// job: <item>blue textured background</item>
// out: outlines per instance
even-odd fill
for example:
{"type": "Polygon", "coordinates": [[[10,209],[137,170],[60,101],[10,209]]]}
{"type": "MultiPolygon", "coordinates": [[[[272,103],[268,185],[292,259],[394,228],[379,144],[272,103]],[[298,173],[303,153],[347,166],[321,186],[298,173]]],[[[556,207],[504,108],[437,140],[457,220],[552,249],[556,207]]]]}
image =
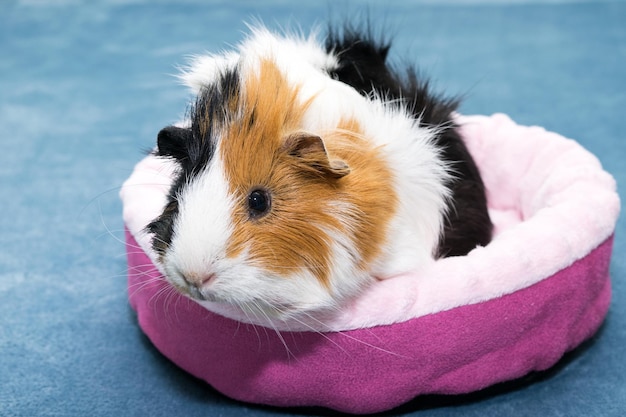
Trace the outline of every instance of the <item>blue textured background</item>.
{"type": "MultiPolygon", "coordinates": [[[[156,351],[138,329],[127,299],[121,211],[117,190],[163,126],[177,120],[185,111],[188,94],[172,76],[190,54],[218,50],[241,39],[244,22],[258,17],[271,26],[288,26],[296,22],[305,30],[333,15],[346,16],[363,9],[367,2],[352,2],[224,1],[136,1],[3,0],[0,9],[0,416],[235,416],[300,415],[306,411],[258,407],[229,400],[176,368],[156,351]]],[[[490,1],[388,1],[370,4],[369,14],[395,33],[394,56],[407,56],[433,77],[440,89],[467,96],[461,110],[467,114],[506,112],[519,123],[541,125],[577,140],[600,157],[605,168],[617,178],[623,199],[626,177],[626,2],[517,1],[510,3],[490,1]]],[[[470,396],[421,398],[391,415],[450,416],[528,415],[571,416],[626,416],[626,300],[625,223],[620,219],[611,268],[614,282],[614,300],[606,323],[599,335],[546,374],[470,396]]],[[[321,410],[305,410],[315,416],[321,410]]]]}

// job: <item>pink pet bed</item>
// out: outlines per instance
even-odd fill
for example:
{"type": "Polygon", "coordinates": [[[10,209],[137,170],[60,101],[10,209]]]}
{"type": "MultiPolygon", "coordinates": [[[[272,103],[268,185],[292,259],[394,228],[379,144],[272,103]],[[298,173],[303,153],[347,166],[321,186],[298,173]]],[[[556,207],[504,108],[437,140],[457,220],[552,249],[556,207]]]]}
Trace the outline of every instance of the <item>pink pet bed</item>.
{"type": "Polygon", "coordinates": [[[620,204],[613,178],[603,170],[597,159],[573,141],[540,128],[517,125],[505,115],[458,117],[461,131],[480,168],[487,189],[490,212],[496,228],[493,241],[485,247],[477,248],[466,256],[438,260],[430,269],[419,274],[409,273],[376,283],[368,291],[333,317],[313,318],[305,323],[278,323],[272,328],[249,323],[249,319],[219,305],[199,304],[174,293],[155,266],[149,238],[142,230],[161,211],[170,184],[172,168],[167,161],[150,156],[141,161],[122,189],[129,270],[129,297],[143,331],[164,355],[193,375],[204,380],[229,397],[249,402],[280,406],[321,406],[352,413],[369,413],[393,408],[421,394],[464,394],[553,366],[564,354],[594,334],[603,321],[610,303],[609,267],[614,231],[620,204]]]}

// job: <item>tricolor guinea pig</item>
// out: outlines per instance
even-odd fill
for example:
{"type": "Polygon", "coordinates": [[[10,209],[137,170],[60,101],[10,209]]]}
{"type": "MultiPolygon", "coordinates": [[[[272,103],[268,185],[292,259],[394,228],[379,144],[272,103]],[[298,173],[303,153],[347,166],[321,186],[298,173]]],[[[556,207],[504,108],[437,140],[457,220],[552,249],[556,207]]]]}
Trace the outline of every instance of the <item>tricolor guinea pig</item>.
{"type": "Polygon", "coordinates": [[[378,279],[422,268],[440,257],[462,255],[490,240],[492,226],[488,215],[484,187],[477,168],[458,133],[452,115],[459,103],[432,93],[415,71],[397,72],[387,62],[389,44],[356,29],[331,30],[323,43],[314,35],[306,37],[275,34],[264,28],[256,28],[234,51],[196,58],[180,77],[197,95],[184,125],[165,127],[158,135],[156,156],[173,159],[177,169],[164,211],[146,228],[153,236],[152,245],[168,281],[182,293],[200,302],[225,303],[265,317],[288,317],[317,310],[334,309],[378,279]]]}

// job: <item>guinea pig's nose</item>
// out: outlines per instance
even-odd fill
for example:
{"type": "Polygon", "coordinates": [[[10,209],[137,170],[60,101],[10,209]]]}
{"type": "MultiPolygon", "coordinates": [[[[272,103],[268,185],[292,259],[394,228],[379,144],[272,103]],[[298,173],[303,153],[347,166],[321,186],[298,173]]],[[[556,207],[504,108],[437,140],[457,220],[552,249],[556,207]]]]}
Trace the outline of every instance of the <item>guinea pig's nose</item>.
{"type": "Polygon", "coordinates": [[[200,286],[204,286],[209,284],[212,280],[214,280],[216,274],[214,273],[211,273],[207,274],[201,279],[200,286]]]}
{"type": "Polygon", "coordinates": [[[210,286],[216,275],[215,273],[209,273],[205,275],[204,275],[199,284],[197,284],[198,291],[201,293],[202,297],[201,299],[205,300],[209,299],[208,292],[209,291],[211,291],[206,288],[210,286]],[[202,290],[205,289],[204,291],[202,290]]]}
{"type": "Polygon", "coordinates": [[[210,285],[211,281],[216,277],[214,273],[201,274],[195,273],[191,273],[183,276],[188,285],[187,288],[190,296],[197,299],[202,300],[207,300],[206,294],[203,289],[210,285]]]}
{"type": "Polygon", "coordinates": [[[183,274],[181,274],[186,282],[190,285],[200,288],[204,286],[209,284],[215,277],[215,273],[211,272],[207,273],[197,272],[190,272],[183,274]]]}

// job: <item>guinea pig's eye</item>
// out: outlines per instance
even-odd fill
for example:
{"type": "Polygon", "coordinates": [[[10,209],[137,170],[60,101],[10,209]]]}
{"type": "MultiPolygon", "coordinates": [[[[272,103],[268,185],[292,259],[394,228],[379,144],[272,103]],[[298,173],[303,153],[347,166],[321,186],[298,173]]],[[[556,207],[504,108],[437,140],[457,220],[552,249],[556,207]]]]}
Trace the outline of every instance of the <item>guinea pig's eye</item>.
{"type": "Polygon", "coordinates": [[[248,196],[248,207],[250,216],[254,218],[262,217],[264,215],[269,211],[271,204],[270,194],[266,191],[261,189],[256,189],[251,192],[248,196]]]}

